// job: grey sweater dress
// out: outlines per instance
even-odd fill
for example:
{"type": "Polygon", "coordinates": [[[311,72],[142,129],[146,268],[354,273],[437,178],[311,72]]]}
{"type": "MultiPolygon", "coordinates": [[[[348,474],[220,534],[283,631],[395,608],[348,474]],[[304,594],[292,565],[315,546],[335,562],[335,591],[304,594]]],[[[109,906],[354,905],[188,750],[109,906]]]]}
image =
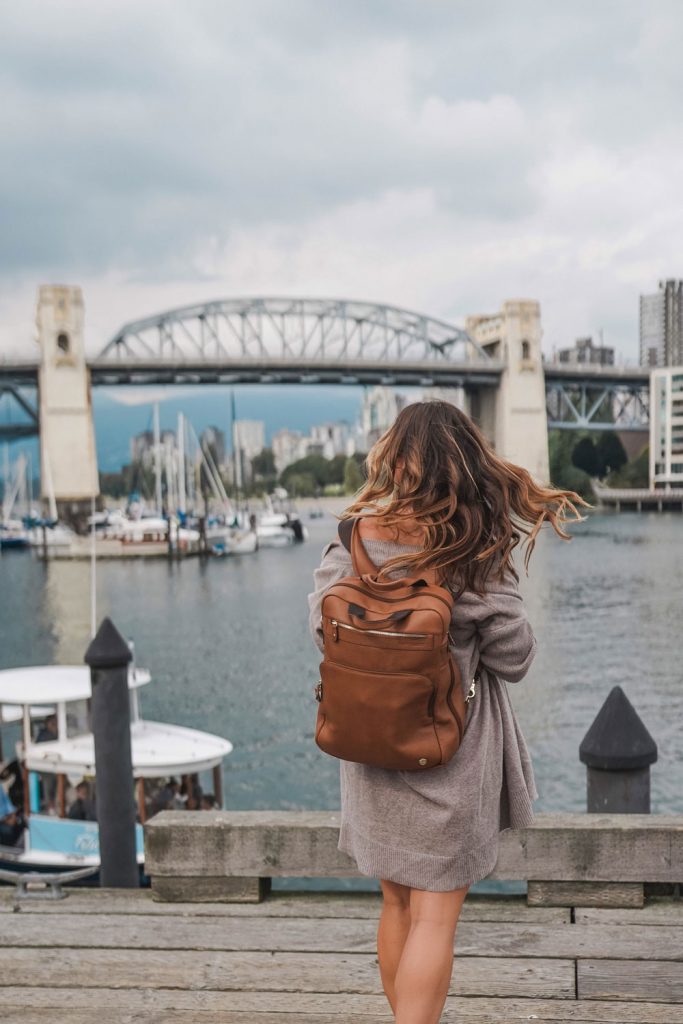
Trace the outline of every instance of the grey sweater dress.
{"type": "MultiPolygon", "coordinates": [[[[467,704],[466,732],[456,753],[446,764],[419,771],[392,770],[340,760],[341,822],[338,847],[355,859],[360,873],[424,890],[446,891],[474,883],[490,874],[497,860],[499,832],[508,827],[525,827],[533,822],[532,801],[538,796],[530,756],[511,704],[506,683],[522,680],[534,657],[536,644],[514,576],[507,574],[503,580],[491,580],[483,596],[467,591],[454,603],[452,621],[453,653],[461,669],[465,694],[480,661],[482,671],[475,698],[467,704]]],[[[314,591],[309,595],[310,629],[317,647],[323,650],[320,622],[321,599],[326,589],[340,578],[353,572],[350,554],[338,539],[324,547],[320,564],[314,573],[314,591]]],[[[378,568],[395,555],[418,550],[417,546],[370,539],[363,541],[367,554],[378,568]]],[[[404,575],[399,569],[392,576],[404,575]]]]}

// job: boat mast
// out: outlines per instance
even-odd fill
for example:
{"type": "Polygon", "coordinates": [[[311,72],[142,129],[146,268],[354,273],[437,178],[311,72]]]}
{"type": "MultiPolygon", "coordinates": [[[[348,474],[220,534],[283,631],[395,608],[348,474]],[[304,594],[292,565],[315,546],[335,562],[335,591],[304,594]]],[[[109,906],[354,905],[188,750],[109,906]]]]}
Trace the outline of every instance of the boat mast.
{"type": "Polygon", "coordinates": [[[231,422],[232,444],[233,478],[235,490],[235,507],[236,513],[239,517],[239,503],[241,464],[241,452],[239,451],[236,424],[235,396],[233,387],[231,390],[231,422]],[[240,475],[238,475],[238,461],[240,464],[240,475]]]}
{"type": "Polygon", "coordinates": [[[153,422],[154,444],[155,493],[156,507],[157,514],[161,515],[162,509],[162,491],[161,468],[160,435],[159,406],[158,402],[154,404],[153,422]]]}
{"type": "Polygon", "coordinates": [[[97,608],[96,585],[96,527],[95,523],[96,505],[95,495],[91,495],[91,540],[90,563],[90,615],[91,639],[95,637],[96,632],[97,608]]]}
{"type": "Polygon", "coordinates": [[[184,515],[186,511],[186,484],[185,461],[185,430],[184,417],[182,411],[178,415],[178,504],[179,512],[184,515]]]}
{"type": "Polygon", "coordinates": [[[7,442],[5,442],[3,456],[3,493],[2,516],[3,522],[7,520],[9,516],[8,509],[8,497],[9,475],[9,446],[7,442]]]}

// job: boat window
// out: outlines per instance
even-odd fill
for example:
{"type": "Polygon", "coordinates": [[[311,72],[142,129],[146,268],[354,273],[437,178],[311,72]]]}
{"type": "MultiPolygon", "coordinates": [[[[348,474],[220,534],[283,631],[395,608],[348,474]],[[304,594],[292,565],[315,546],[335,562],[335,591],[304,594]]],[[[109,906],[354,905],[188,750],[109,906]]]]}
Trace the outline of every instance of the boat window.
{"type": "Polygon", "coordinates": [[[82,700],[69,702],[67,706],[67,737],[72,737],[82,735],[91,731],[91,727],[89,703],[87,698],[82,700]]]}

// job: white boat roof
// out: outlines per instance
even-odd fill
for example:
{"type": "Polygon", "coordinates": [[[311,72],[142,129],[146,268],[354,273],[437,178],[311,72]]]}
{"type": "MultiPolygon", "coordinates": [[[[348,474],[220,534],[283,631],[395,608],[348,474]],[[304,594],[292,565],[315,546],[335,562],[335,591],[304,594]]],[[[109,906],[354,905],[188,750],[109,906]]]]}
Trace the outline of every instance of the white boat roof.
{"type": "MultiPolygon", "coordinates": [[[[131,744],[133,773],[135,777],[155,778],[203,771],[219,764],[233,749],[232,742],[221,737],[186,727],[145,720],[131,722],[131,744]]],[[[26,751],[26,765],[29,770],[82,776],[95,774],[94,738],[91,732],[67,739],[28,744],[26,751]]]]}
{"type": "MultiPolygon", "coordinates": [[[[86,699],[91,696],[91,681],[90,668],[85,665],[72,665],[60,666],[48,665],[13,668],[0,671],[0,705],[49,705],[86,699]]],[[[129,688],[136,688],[149,682],[152,676],[146,669],[136,668],[128,673],[129,688]]],[[[2,721],[11,720],[3,713],[9,709],[3,708],[2,721]]]]}

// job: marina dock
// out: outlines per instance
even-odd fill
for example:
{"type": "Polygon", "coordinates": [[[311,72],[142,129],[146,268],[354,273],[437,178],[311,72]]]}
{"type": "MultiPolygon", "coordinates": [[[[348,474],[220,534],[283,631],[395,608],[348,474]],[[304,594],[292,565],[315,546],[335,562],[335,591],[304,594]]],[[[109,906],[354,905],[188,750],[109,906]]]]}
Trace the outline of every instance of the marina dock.
{"type": "MultiPolygon", "coordinates": [[[[146,866],[152,880],[152,890],[72,889],[65,900],[23,900],[17,913],[12,888],[0,889],[3,1024],[135,1024],[355,1024],[393,1020],[379,983],[375,938],[382,897],[375,893],[270,891],[272,877],[347,877],[356,874],[350,860],[336,848],[339,816],[333,812],[164,812],[145,825],[146,866]]],[[[683,866],[683,816],[627,814],[543,814],[528,829],[504,831],[493,879],[526,879],[527,895],[468,895],[457,929],[452,983],[443,1023],[509,1024],[526,1021],[598,1024],[683,1024],[683,902],[679,897],[683,866]]]]}
{"type": "Polygon", "coordinates": [[[683,512],[683,488],[658,489],[636,488],[609,488],[593,482],[593,488],[600,507],[604,509],[612,509],[617,512],[626,511],[634,511],[638,512],[649,511],[665,512],[670,511],[683,512]]]}
{"type": "MultiPolygon", "coordinates": [[[[12,914],[12,890],[0,890],[3,1024],[221,1024],[357,1024],[392,1020],[378,977],[374,937],[382,898],[374,894],[272,894],[262,903],[160,903],[146,890],[73,890],[64,901],[26,903],[20,912],[12,914]]],[[[683,1019],[683,915],[680,901],[657,897],[640,909],[529,907],[524,896],[496,898],[468,896],[456,934],[456,960],[443,1023],[510,1024],[523,1021],[628,1024],[679,1024],[683,1019]]]]}

